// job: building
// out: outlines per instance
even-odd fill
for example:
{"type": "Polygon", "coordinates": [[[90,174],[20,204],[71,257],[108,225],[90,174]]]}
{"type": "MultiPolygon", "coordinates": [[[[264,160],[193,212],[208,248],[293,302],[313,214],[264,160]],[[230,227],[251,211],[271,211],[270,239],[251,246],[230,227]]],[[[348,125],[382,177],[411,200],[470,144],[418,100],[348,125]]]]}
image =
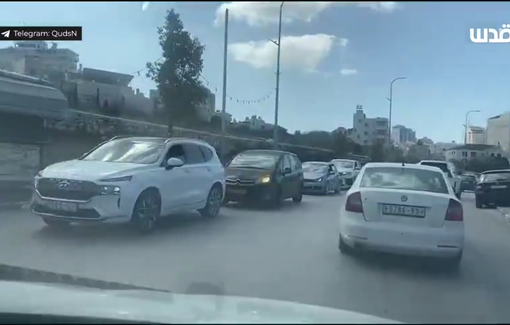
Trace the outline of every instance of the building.
{"type": "Polygon", "coordinates": [[[251,130],[272,130],[273,128],[273,124],[267,123],[259,116],[254,115],[250,117],[246,117],[244,121],[241,121],[237,123],[240,126],[245,126],[249,128],[251,130]]]}
{"type": "Polygon", "coordinates": [[[88,68],[79,69],[77,72],[67,72],[65,80],[61,88],[68,97],[71,106],[77,108],[84,110],[92,110],[96,109],[116,111],[121,116],[132,115],[132,116],[141,114],[147,116],[151,115],[154,107],[153,101],[137,89],[133,89],[129,85],[133,77],[132,75],[119,73],[103,70],[88,68]]]}
{"type": "Polygon", "coordinates": [[[447,161],[453,160],[457,160],[459,161],[476,159],[494,157],[505,157],[505,152],[498,146],[489,145],[483,144],[464,144],[466,145],[456,146],[451,148],[445,151],[445,156],[447,161]]]}
{"type": "Polygon", "coordinates": [[[395,125],[392,129],[391,138],[394,143],[412,142],[416,142],[416,134],[413,130],[402,125],[395,125]]]}
{"type": "Polygon", "coordinates": [[[349,137],[356,143],[363,145],[370,145],[374,143],[374,141],[380,141],[384,143],[388,143],[388,119],[380,117],[374,118],[367,118],[365,112],[364,114],[362,105],[356,105],[356,111],[353,115],[353,130],[349,137]]]}
{"type": "Polygon", "coordinates": [[[202,87],[203,89],[206,93],[206,97],[204,101],[196,107],[198,116],[202,121],[207,122],[209,123],[213,117],[214,116],[216,115],[215,102],[216,101],[215,94],[211,92],[208,88],[204,87],[202,87]]]}
{"type": "Polygon", "coordinates": [[[54,42],[50,48],[47,43],[42,41],[22,41],[14,43],[14,46],[0,49],[0,69],[40,78],[46,78],[51,74],[57,72],[76,71],[78,67],[79,55],[71,50],[64,48],[58,48],[58,45],[54,42]]]}
{"type": "Polygon", "coordinates": [[[466,143],[469,144],[485,144],[485,128],[481,127],[474,126],[470,126],[467,128],[467,132],[466,143]]]}
{"type": "Polygon", "coordinates": [[[487,120],[486,135],[486,144],[491,145],[499,145],[505,152],[510,152],[510,112],[505,112],[505,113],[492,117],[487,120]]]}

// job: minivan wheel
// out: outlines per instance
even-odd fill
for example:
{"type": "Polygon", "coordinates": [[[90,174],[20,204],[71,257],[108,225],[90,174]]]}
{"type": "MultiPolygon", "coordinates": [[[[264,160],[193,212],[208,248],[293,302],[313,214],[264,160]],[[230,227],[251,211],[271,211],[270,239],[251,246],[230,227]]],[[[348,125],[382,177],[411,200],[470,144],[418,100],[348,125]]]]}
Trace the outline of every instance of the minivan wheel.
{"type": "Polygon", "coordinates": [[[292,199],[294,203],[298,203],[302,202],[303,194],[302,188],[300,188],[298,194],[294,196],[293,197],[292,199]]]}
{"type": "Polygon", "coordinates": [[[149,189],[141,193],[136,202],[133,211],[132,215],[131,222],[135,229],[142,233],[148,233],[153,231],[160,216],[161,210],[161,201],[159,193],[155,190],[149,189]]]}
{"type": "Polygon", "coordinates": [[[201,216],[211,218],[216,217],[219,213],[222,203],[224,203],[223,198],[223,191],[221,186],[215,183],[211,189],[208,195],[206,206],[202,209],[198,210],[201,216]]]}

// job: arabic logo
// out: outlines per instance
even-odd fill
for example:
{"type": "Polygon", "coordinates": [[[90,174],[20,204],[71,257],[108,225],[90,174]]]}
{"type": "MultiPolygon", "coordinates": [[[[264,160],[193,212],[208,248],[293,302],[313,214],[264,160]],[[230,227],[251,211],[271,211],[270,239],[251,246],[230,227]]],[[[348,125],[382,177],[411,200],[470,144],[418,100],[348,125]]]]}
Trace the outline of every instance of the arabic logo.
{"type": "Polygon", "coordinates": [[[470,31],[470,38],[473,43],[510,43],[510,24],[503,24],[499,31],[495,29],[491,28],[475,28],[477,29],[471,28],[470,31]]]}
{"type": "Polygon", "coordinates": [[[401,197],[401,201],[404,202],[406,202],[408,199],[408,197],[404,195],[401,197]]]}

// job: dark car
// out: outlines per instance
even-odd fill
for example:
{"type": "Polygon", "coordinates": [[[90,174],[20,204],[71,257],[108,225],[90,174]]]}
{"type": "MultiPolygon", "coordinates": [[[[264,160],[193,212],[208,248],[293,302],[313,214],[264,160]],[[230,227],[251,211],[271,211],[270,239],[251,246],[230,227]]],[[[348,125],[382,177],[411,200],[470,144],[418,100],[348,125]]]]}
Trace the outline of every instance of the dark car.
{"type": "Polygon", "coordinates": [[[510,203],[510,170],[494,170],[488,171],[482,173],[475,188],[475,203],[477,208],[483,208],[484,206],[497,205],[505,205],[510,203]]]}
{"type": "Polygon", "coordinates": [[[461,176],[461,190],[464,191],[474,191],[477,181],[477,177],[473,174],[465,174],[461,176]]]}
{"type": "Polygon", "coordinates": [[[266,202],[275,207],[279,206],[285,198],[292,198],[294,202],[298,203],[302,201],[303,185],[303,174],[301,162],[295,154],[289,152],[273,150],[247,150],[237,155],[227,164],[225,172],[226,176],[226,188],[225,203],[232,201],[253,201],[266,202]]]}

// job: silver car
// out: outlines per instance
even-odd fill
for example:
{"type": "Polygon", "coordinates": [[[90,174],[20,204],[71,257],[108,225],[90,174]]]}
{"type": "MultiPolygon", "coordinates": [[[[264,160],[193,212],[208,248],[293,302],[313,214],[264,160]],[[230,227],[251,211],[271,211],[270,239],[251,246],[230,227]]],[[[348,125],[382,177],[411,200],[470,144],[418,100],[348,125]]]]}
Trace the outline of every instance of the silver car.
{"type": "Polygon", "coordinates": [[[322,162],[313,162],[306,162],[302,163],[304,179],[304,192],[309,193],[328,194],[332,192],[336,193],[340,193],[340,180],[338,171],[332,163],[322,162]]]}

